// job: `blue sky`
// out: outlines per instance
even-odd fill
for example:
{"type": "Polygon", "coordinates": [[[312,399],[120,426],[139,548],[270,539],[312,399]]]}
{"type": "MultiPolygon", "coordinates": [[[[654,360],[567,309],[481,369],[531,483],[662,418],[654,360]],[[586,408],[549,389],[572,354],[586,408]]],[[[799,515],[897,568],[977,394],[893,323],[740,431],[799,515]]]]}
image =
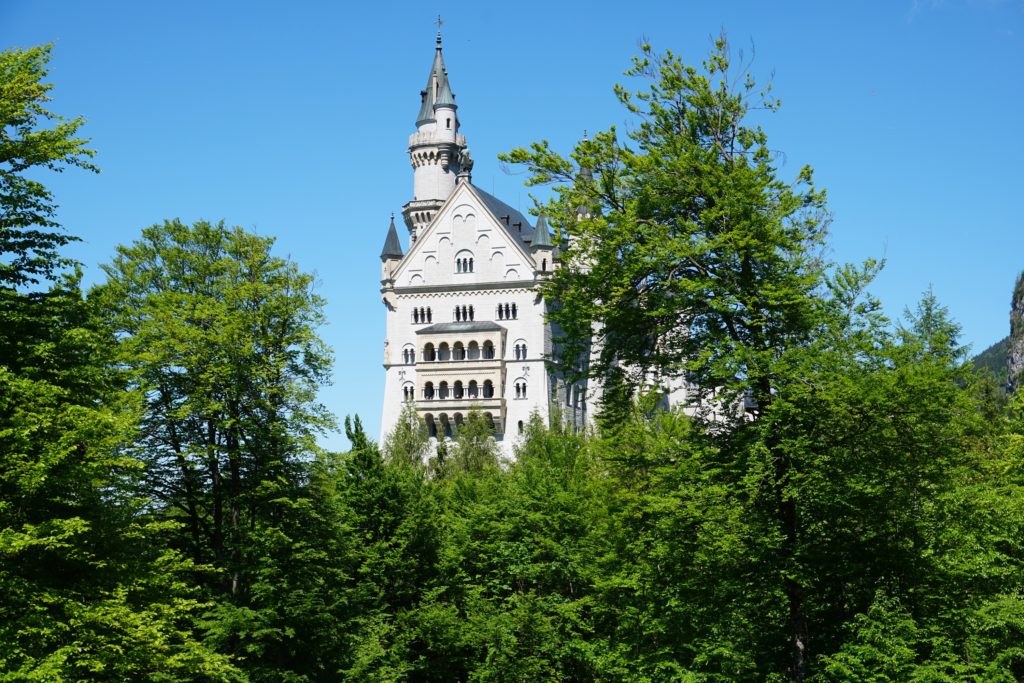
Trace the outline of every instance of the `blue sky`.
{"type": "MultiPolygon", "coordinates": [[[[762,81],[771,78],[783,109],[763,121],[772,146],[785,152],[784,177],[809,163],[830,195],[832,260],[841,262],[883,256],[888,263],[872,290],[896,317],[931,285],[977,352],[1006,335],[1012,280],[1024,267],[1024,171],[1024,0],[893,0],[869,2],[795,2],[473,3],[89,2],[0,0],[0,45],[7,47],[56,42],[50,79],[55,84],[53,110],[84,117],[103,172],[98,176],[72,171],[47,179],[61,205],[60,220],[84,241],[71,250],[94,282],[117,244],[132,242],[142,228],[167,218],[224,220],[277,239],[277,251],[318,275],[330,322],[322,334],[336,352],[334,385],[323,390],[323,401],[338,415],[359,413],[371,434],[378,432],[382,394],[383,309],[379,295],[379,254],[391,213],[411,198],[412,176],[405,150],[432,57],[436,15],[442,15],[446,59],[463,127],[476,160],[474,182],[524,210],[530,205],[522,174],[499,167],[497,153],[543,138],[564,151],[587,130],[628,125],[611,92],[642,38],[698,62],[723,29],[734,46],[756,54],[752,70],[762,81]]],[[[344,437],[334,436],[327,445],[343,448],[344,437]]]]}

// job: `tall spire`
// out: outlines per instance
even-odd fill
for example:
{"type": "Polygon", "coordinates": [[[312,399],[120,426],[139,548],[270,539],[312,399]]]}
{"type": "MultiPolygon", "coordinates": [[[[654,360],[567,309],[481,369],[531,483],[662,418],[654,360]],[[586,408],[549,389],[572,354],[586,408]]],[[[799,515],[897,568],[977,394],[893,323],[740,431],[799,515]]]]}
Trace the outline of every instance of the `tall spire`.
{"type": "Polygon", "coordinates": [[[437,102],[439,95],[443,87],[447,92],[449,97],[452,97],[442,53],[442,40],[440,31],[438,31],[436,39],[436,46],[434,58],[425,89],[421,91],[421,108],[416,122],[416,126],[434,120],[434,106],[437,102]]]}
{"type": "Polygon", "coordinates": [[[421,92],[421,105],[416,123],[416,131],[409,139],[409,152],[414,174],[413,199],[403,206],[403,216],[413,242],[417,239],[419,230],[427,226],[435,216],[437,211],[454,190],[460,176],[466,178],[471,164],[465,138],[461,133],[455,100],[444,62],[440,30],[437,35],[434,57],[426,86],[421,92]]]}

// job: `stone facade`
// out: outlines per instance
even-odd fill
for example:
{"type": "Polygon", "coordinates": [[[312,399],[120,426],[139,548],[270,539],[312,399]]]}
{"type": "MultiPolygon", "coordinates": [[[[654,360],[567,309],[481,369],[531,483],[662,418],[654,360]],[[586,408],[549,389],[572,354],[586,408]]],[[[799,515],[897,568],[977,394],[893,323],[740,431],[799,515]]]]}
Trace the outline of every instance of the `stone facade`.
{"type": "Polygon", "coordinates": [[[544,220],[535,227],[525,215],[471,184],[472,161],[457,116],[457,108],[442,58],[440,34],[427,86],[421,93],[420,113],[408,148],[414,176],[413,197],[402,209],[409,236],[408,252],[402,249],[392,218],[382,254],[381,294],[386,309],[385,386],[381,439],[393,430],[405,403],[411,403],[433,437],[452,436],[473,407],[489,415],[495,424],[495,436],[508,456],[518,435],[534,411],[547,420],[556,405],[565,419],[580,428],[590,421],[585,384],[564,384],[551,369],[558,366],[552,331],[545,318],[547,304],[539,287],[558,265],[557,253],[544,220]]]}

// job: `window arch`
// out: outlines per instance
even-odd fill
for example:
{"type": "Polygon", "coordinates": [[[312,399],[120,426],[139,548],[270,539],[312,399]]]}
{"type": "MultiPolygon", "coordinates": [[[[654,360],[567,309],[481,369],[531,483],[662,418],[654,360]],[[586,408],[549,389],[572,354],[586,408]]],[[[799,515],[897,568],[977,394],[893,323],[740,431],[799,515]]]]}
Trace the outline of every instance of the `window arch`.
{"type": "Polygon", "coordinates": [[[524,433],[524,423],[521,419],[518,422],[517,428],[518,426],[518,432],[520,435],[524,433]]]}
{"type": "Polygon", "coordinates": [[[447,361],[451,359],[451,355],[450,348],[447,342],[443,342],[438,346],[437,359],[439,361],[447,361]]]}
{"type": "Polygon", "coordinates": [[[455,381],[453,386],[452,393],[452,397],[455,399],[462,399],[464,396],[464,386],[462,381],[455,381]]]}
{"type": "Polygon", "coordinates": [[[423,349],[423,361],[433,361],[437,360],[437,358],[434,345],[431,343],[427,343],[423,349]]]}
{"type": "Polygon", "coordinates": [[[468,250],[462,250],[455,255],[455,267],[456,273],[473,273],[474,265],[473,253],[468,250]]]}
{"type": "Polygon", "coordinates": [[[471,380],[468,385],[468,398],[475,399],[479,397],[479,389],[478,384],[476,380],[471,380]]]}
{"type": "Polygon", "coordinates": [[[480,357],[480,349],[479,344],[475,341],[471,341],[468,346],[467,351],[467,360],[478,360],[480,357]]]}
{"type": "Polygon", "coordinates": [[[493,384],[491,380],[485,380],[483,386],[483,398],[493,398],[494,394],[494,389],[493,384]]]}
{"type": "Polygon", "coordinates": [[[459,306],[455,306],[454,310],[453,317],[456,322],[466,322],[474,320],[474,307],[471,305],[461,305],[459,306]]]}
{"type": "Polygon", "coordinates": [[[432,311],[430,307],[415,307],[412,312],[413,324],[426,324],[432,322],[432,311]]]}
{"type": "Polygon", "coordinates": [[[497,316],[499,320],[508,320],[517,319],[517,305],[514,303],[504,303],[502,304],[498,304],[497,311],[497,316]]]}
{"type": "Polygon", "coordinates": [[[438,391],[438,400],[447,400],[449,397],[449,386],[447,381],[443,381],[439,384],[438,391]]]}
{"type": "Polygon", "coordinates": [[[452,359],[458,361],[466,360],[466,351],[464,346],[462,342],[455,342],[455,343],[452,349],[452,359]]]}
{"type": "Polygon", "coordinates": [[[403,386],[403,401],[408,402],[415,400],[415,390],[414,386],[411,382],[407,383],[403,386]]]}
{"type": "Polygon", "coordinates": [[[435,395],[434,386],[432,382],[429,381],[424,384],[423,394],[424,400],[433,400],[435,395]]]}
{"type": "Polygon", "coordinates": [[[434,419],[433,415],[428,413],[424,416],[424,420],[427,428],[428,434],[430,437],[435,438],[437,437],[437,425],[434,419]]]}
{"type": "Polygon", "coordinates": [[[495,355],[495,348],[493,343],[489,339],[483,343],[483,359],[494,359],[495,355]]]}
{"type": "Polygon", "coordinates": [[[514,399],[525,399],[527,396],[527,384],[525,379],[521,378],[514,381],[514,399]]]}
{"type": "Polygon", "coordinates": [[[402,353],[403,363],[407,365],[415,364],[415,347],[408,343],[403,349],[402,353]]]}
{"type": "Polygon", "coordinates": [[[513,349],[513,360],[527,360],[527,346],[525,340],[519,339],[514,342],[513,349]]]}

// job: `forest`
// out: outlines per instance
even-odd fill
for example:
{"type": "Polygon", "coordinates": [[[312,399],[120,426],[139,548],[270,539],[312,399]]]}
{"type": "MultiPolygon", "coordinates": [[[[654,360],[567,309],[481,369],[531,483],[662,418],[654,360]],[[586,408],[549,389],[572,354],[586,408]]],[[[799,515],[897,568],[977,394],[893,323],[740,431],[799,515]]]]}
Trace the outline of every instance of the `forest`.
{"type": "Polygon", "coordinates": [[[736,61],[723,38],[697,66],[644,44],[617,95],[636,126],[597,132],[563,155],[542,141],[503,156],[553,192],[542,208],[556,232],[562,264],[543,288],[570,359],[552,373],[600,378],[606,389],[594,430],[574,434],[559,418],[531,420],[510,461],[499,457],[489,420],[472,413],[452,439],[430,440],[410,405],[398,427],[379,444],[368,438],[358,417],[336,418],[316,398],[332,371],[332,352],[318,337],[324,306],[312,276],[274,251],[273,240],[221,222],[158,221],[112,255],[101,282],[85,288],[80,265],[64,255],[75,229],[59,225],[47,173],[97,171],[82,120],[49,111],[48,46],[0,52],[0,681],[1014,681],[1024,677],[1024,397],[970,363],[956,324],[931,291],[901,320],[887,319],[870,286],[883,263],[839,264],[827,260],[828,204],[809,167],[785,180],[759,121],[779,105],[736,61]],[[682,376],[694,389],[694,410],[664,410],[661,381],[682,376]],[[338,454],[318,446],[324,434],[343,428],[352,449],[338,454]]]}

